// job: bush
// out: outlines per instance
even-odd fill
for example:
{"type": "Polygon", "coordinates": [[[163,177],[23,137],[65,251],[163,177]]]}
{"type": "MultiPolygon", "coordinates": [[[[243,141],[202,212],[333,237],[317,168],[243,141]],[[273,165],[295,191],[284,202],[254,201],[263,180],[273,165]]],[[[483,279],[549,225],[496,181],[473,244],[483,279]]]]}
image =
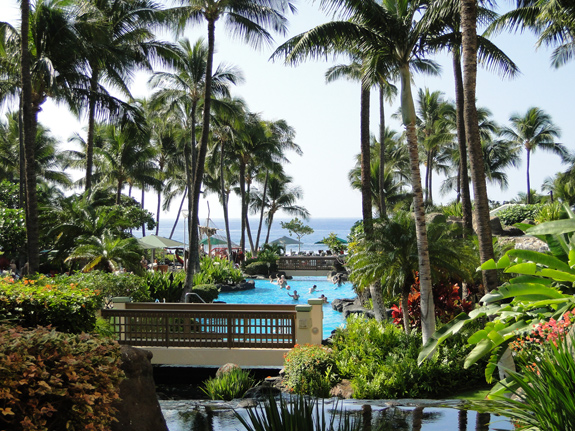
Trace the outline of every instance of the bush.
{"type": "Polygon", "coordinates": [[[542,205],[537,204],[535,205],[515,205],[505,209],[497,213],[497,215],[502,223],[508,226],[513,225],[516,223],[519,223],[527,219],[534,220],[536,219],[540,210],[542,205]]]}
{"type": "MultiPolygon", "coordinates": [[[[195,293],[201,297],[206,303],[210,303],[217,299],[219,295],[219,290],[217,286],[213,284],[206,284],[202,285],[198,285],[193,287],[191,291],[193,293],[195,293]]],[[[200,302],[195,295],[191,295],[188,300],[190,302],[200,302]]]]}
{"type": "Polygon", "coordinates": [[[173,273],[175,272],[167,272],[155,271],[151,272],[147,271],[143,278],[144,285],[149,292],[149,300],[153,301],[157,300],[161,302],[179,302],[183,293],[186,274],[184,271],[173,273]]]}
{"type": "Polygon", "coordinates": [[[269,268],[267,263],[258,261],[249,264],[245,266],[244,271],[245,274],[250,275],[261,275],[267,277],[269,274],[269,268]]]}
{"type": "Polygon", "coordinates": [[[145,302],[150,300],[150,291],[145,279],[139,276],[128,273],[124,273],[114,274],[101,271],[92,271],[88,273],[77,272],[68,277],[64,276],[58,276],[54,279],[59,283],[72,283],[76,284],[81,288],[87,288],[94,291],[100,291],[104,297],[130,297],[135,302],[145,302]]]}
{"type": "Polygon", "coordinates": [[[79,335],[68,335],[44,328],[30,329],[14,328],[0,325],[0,378],[2,385],[0,392],[0,429],[9,430],[45,431],[52,430],[95,430],[108,431],[115,418],[116,409],[111,405],[119,399],[118,393],[123,374],[119,367],[120,361],[120,346],[110,339],[93,337],[85,334],[79,335]]]}
{"type": "Polygon", "coordinates": [[[36,280],[27,279],[17,282],[10,278],[0,279],[0,320],[15,320],[23,327],[52,326],[59,331],[71,333],[90,332],[94,329],[96,321],[96,313],[102,308],[103,296],[100,291],[80,287],[72,283],[67,284],[43,277],[36,280]]]}
{"type": "Polygon", "coordinates": [[[335,360],[332,350],[324,346],[316,345],[306,344],[301,346],[297,345],[286,354],[284,368],[285,373],[284,384],[289,391],[299,394],[304,394],[322,397],[328,397],[331,388],[337,381],[337,374],[335,371],[335,360]]]}
{"type": "Polygon", "coordinates": [[[450,340],[450,344],[439,349],[433,359],[418,366],[417,359],[421,345],[421,335],[415,332],[407,336],[403,331],[392,324],[387,324],[358,317],[349,317],[345,329],[338,329],[333,338],[333,348],[337,369],[341,377],[350,379],[354,390],[354,398],[377,399],[443,397],[459,390],[463,387],[470,388],[484,383],[484,377],[481,366],[475,365],[465,370],[463,365],[467,350],[466,341],[469,330],[450,340]]]}
{"type": "Polygon", "coordinates": [[[243,396],[247,391],[253,387],[255,381],[249,372],[245,371],[240,368],[233,368],[219,376],[209,379],[205,382],[202,390],[211,400],[224,400],[229,401],[243,396]]]}
{"type": "Polygon", "coordinates": [[[558,220],[568,218],[567,212],[564,206],[561,202],[556,201],[556,202],[546,204],[541,207],[535,219],[535,221],[537,224],[545,222],[558,220]]]}
{"type": "Polygon", "coordinates": [[[231,262],[226,258],[204,256],[201,260],[200,265],[200,272],[194,275],[193,281],[193,285],[210,284],[240,283],[244,278],[242,272],[231,262]]]}

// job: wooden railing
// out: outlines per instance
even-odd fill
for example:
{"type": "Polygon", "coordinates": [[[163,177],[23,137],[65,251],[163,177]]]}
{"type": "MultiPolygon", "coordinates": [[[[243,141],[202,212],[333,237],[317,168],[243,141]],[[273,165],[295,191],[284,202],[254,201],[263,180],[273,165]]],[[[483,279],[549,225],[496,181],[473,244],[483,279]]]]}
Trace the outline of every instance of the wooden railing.
{"type": "Polygon", "coordinates": [[[283,271],[290,270],[304,270],[327,271],[332,269],[337,258],[334,256],[329,257],[317,256],[282,256],[278,261],[278,269],[283,271]]]}
{"type": "Polygon", "coordinates": [[[121,344],[144,347],[214,347],[284,349],[293,347],[296,342],[296,315],[295,306],[216,304],[157,304],[133,303],[127,304],[127,309],[102,310],[102,316],[110,319],[116,333],[117,339],[121,344]]]}

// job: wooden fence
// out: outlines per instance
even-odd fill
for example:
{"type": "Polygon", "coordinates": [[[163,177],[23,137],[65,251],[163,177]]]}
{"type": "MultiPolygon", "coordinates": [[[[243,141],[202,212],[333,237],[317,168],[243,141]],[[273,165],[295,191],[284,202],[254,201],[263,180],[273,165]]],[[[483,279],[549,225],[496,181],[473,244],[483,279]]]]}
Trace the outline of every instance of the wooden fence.
{"type": "Polygon", "coordinates": [[[337,259],[335,256],[331,257],[315,256],[282,256],[278,261],[278,269],[284,271],[319,271],[326,272],[332,270],[337,259]]]}
{"type": "Polygon", "coordinates": [[[102,310],[102,316],[110,319],[115,329],[117,338],[121,344],[144,347],[209,347],[282,349],[294,347],[296,340],[296,316],[295,305],[262,305],[214,304],[159,304],[133,303],[126,305],[126,309],[102,310]]]}

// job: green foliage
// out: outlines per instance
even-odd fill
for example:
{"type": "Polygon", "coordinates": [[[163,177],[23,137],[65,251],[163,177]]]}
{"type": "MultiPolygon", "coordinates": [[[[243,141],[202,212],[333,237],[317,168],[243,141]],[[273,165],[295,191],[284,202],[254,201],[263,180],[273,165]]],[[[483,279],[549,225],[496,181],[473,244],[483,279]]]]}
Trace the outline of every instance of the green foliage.
{"type": "Polygon", "coordinates": [[[295,235],[299,242],[303,236],[308,235],[313,233],[315,231],[310,226],[304,225],[304,223],[296,217],[288,222],[280,222],[281,227],[288,230],[290,236],[295,235]]]}
{"type": "Polygon", "coordinates": [[[200,262],[200,272],[194,275],[193,282],[194,285],[207,284],[226,284],[230,283],[234,284],[240,282],[244,279],[241,270],[235,267],[232,262],[225,258],[204,256],[200,262]]]}
{"type": "Polygon", "coordinates": [[[497,217],[499,217],[501,223],[510,226],[528,219],[530,220],[534,220],[537,218],[538,214],[542,207],[542,205],[536,204],[534,205],[515,205],[505,209],[497,213],[497,217]]]}
{"type": "Polygon", "coordinates": [[[337,380],[337,375],[335,371],[335,362],[332,350],[324,346],[308,344],[303,345],[297,345],[286,354],[285,358],[284,369],[285,373],[284,384],[289,391],[299,394],[304,394],[322,397],[328,397],[330,390],[337,380]]]}
{"type": "Polygon", "coordinates": [[[331,232],[327,237],[323,237],[322,242],[328,246],[330,251],[334,254],[337,255],[341,254],[347,251],[347,244],[342,243],[335,233],[331,232]]]}
{"type": "Polygon", "coordinates": [[[44,431],[53,430],[91,430],[108,431],[115,418],[116,409],[112,405],[118,401],[119,385],[124,375],[119,367],[121,358],[119,345],[110,339],[94,337],[86,334],[76,335],[63,334],[46,328],[26,329],[20,327],[14,328],[2,325],[0,329],[0,379],[2,383],[0,394],[0,429],[44,431]]]}
{"type": "Polygon", "coordinates": [[[245,266],[244,271],[245,275],[257,275],[268,276],[270,268],[269,268],[267,263],[257,261],[259,262],[254,262],[249,264],[245,266]]]}
{"type": "Polygon", "coordinates": [[[23,251],[26,241],[26,234],[25,213],[23,209],[12,209],[0,207],[0,250],[11,256],[16,256],[22,249],[23,251]]]}
{"type": "Polygon", "coordinates": [[[148,292],[149,297],[145,300],[172,302],[179,302],[184,289],[184,284],[186,275],[184,271],[179,272],[175,272],[147,271],[142,278],[144,287],[148,292]]]}
{"type": "Polygon", "coordinates": [[[92,271],[88,273],[75,273],[70,276],[57,276],[58,283],[66,283],[75,284],[80,288],[86,288],[95,291],[100,291],[104,297],[129,297],[135,302],[145,302],[150,300],[150,294],[148,285],[142,277],[129,273],[120,273],[116,274],[100,271],[92,271]]]}
{"type": "Polygon", "coordinates": [[[440,207],[440,210],[446,217],[453,216],[461,218],[463,217],[463,210],[462,203],[460,202],[453,202],[451,203],[440,207]]]}
{"type": "MultiPolygon", "coordinates": [[[[210,303],[217,299],[219,295],[219,290],[217,286],[213,284],[204,284],[202,285],[196,285],[192,288],[191,292],[196,294],[200,296],[206,303],[210,303]]],[[[193,295],[188,298],[188,302],[200,302],[198,298],[193,295]]]]}
{"type": "Polygon", "coordinates": [[[101,291],[82,288],[72,283],[61,283],[55,280],[42,277],[37,280],[24,279],[23,281],[15,282],[10,278],[0,279],[0,320],[15,320],[24,327],[46,326],[51,325],[59,331],[72,333],[91,332],[94,328],[96,321],[96,313],[102,308],[103,296],[101,291]]]}
{"type": "Polygon", "coordinates": [[[253,387],[255,380],[248,371],[245,371],[240,368],[233,368],[228,371],[208,380],[204,382],[202,390],[211,400],[221,400],[230,401],[236,398],[242,397],[246,391],[253,387]]]}
{"type": "Polygon", "coordinates": [[[350,416],[343,409],[339,409],[336,401],[331,417],[327,419],[323,399],[320,406],[317,400],[299,396],[290,403],[281,395],[278,403],[272,396],[264,404],[247,411],[247,419],[236,412],[236,417],[247,431],[274,431],[278,430],[285,431],[360,431],[362,423],[358,420],[351,420],[350,416]]]}
{"type": "Polygon", "coordinates": [[[550,221],[565,219],[568,217],[567,212],[561,202],[555,201],[556,202],[546,204],[541,206],[539,212],[534,220],[538,224],[550,221]]]}
{"type": "Polygon", "coordinates": [[[0,207],[4,208],[17,209],[19,206],[19,185],[15,183],[12,183],[6,180],[0,181],[0,207]]]}
{"type": "Polygon", "coordinates": [[[519,429],[559,431],[575,429],[575,399],[573,395],[575,391],[575,351],[572,340],[565,339],[557,344],[546,343],[543,350],[531,351],[527,350],[524,354],[518,357],[519,372],[510,374],[511,384],[507,385],[505,393],[497,397],[496,406],[501,414],[510,417],[519,429]],[[504,396],[512,391],[518,399],[511,399],[504,396]]]}
{"type": "Polygon", "coordinates": [[[268,263],[271,265],[275,265],[277,261],[279,258],[279,254],[274,251],[270,249],[264,249],[258,253],[258,258],[257,256],[258,261],[266,263],[268,263]]]}
{"type": "Polygon", "coordinates": [[[466,341],[463,335],[451,340],[449,345],[438,349],[433,359],[421,367],[417,363],[417,358],[421,344],[421,336],[417,333],[407,335],[399,328],[393,325],[357,317],[349,317],[345,329],[338,329],[333,339],[333,346],[337,368],[342,377],[350,379],[354,390],[354,397],[363,399],[394,398],[409,398],[442,397],[459,390],[462,386],[471,387],[482,382],[481,368],[477,366],[469,370],[463,368],[463,357],[466,351],[466,341]]]}

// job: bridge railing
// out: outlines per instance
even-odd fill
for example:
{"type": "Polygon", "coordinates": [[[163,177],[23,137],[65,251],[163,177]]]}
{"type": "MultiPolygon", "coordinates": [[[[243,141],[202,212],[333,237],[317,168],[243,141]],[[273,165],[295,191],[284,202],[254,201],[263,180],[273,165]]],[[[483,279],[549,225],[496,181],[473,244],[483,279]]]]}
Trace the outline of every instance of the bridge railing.
{"type": "Polygon", "coordinates": [[[116,333],[117,339],[121,344],[144,347],[211,347],[279,349],[292,348],[296,343],[296,306],[284,305],[193,304],[128,303],[125,309],[102,310],[102,316],[110,319],[116,333]]]}
{"type": "Polygon", "coordinates": [[[296,270],[304,270],[327,271],[332,269],[337,259],[336,257],[310,256],[281,256],[278,261],[278,269],[283,271],[296,270]]]}

